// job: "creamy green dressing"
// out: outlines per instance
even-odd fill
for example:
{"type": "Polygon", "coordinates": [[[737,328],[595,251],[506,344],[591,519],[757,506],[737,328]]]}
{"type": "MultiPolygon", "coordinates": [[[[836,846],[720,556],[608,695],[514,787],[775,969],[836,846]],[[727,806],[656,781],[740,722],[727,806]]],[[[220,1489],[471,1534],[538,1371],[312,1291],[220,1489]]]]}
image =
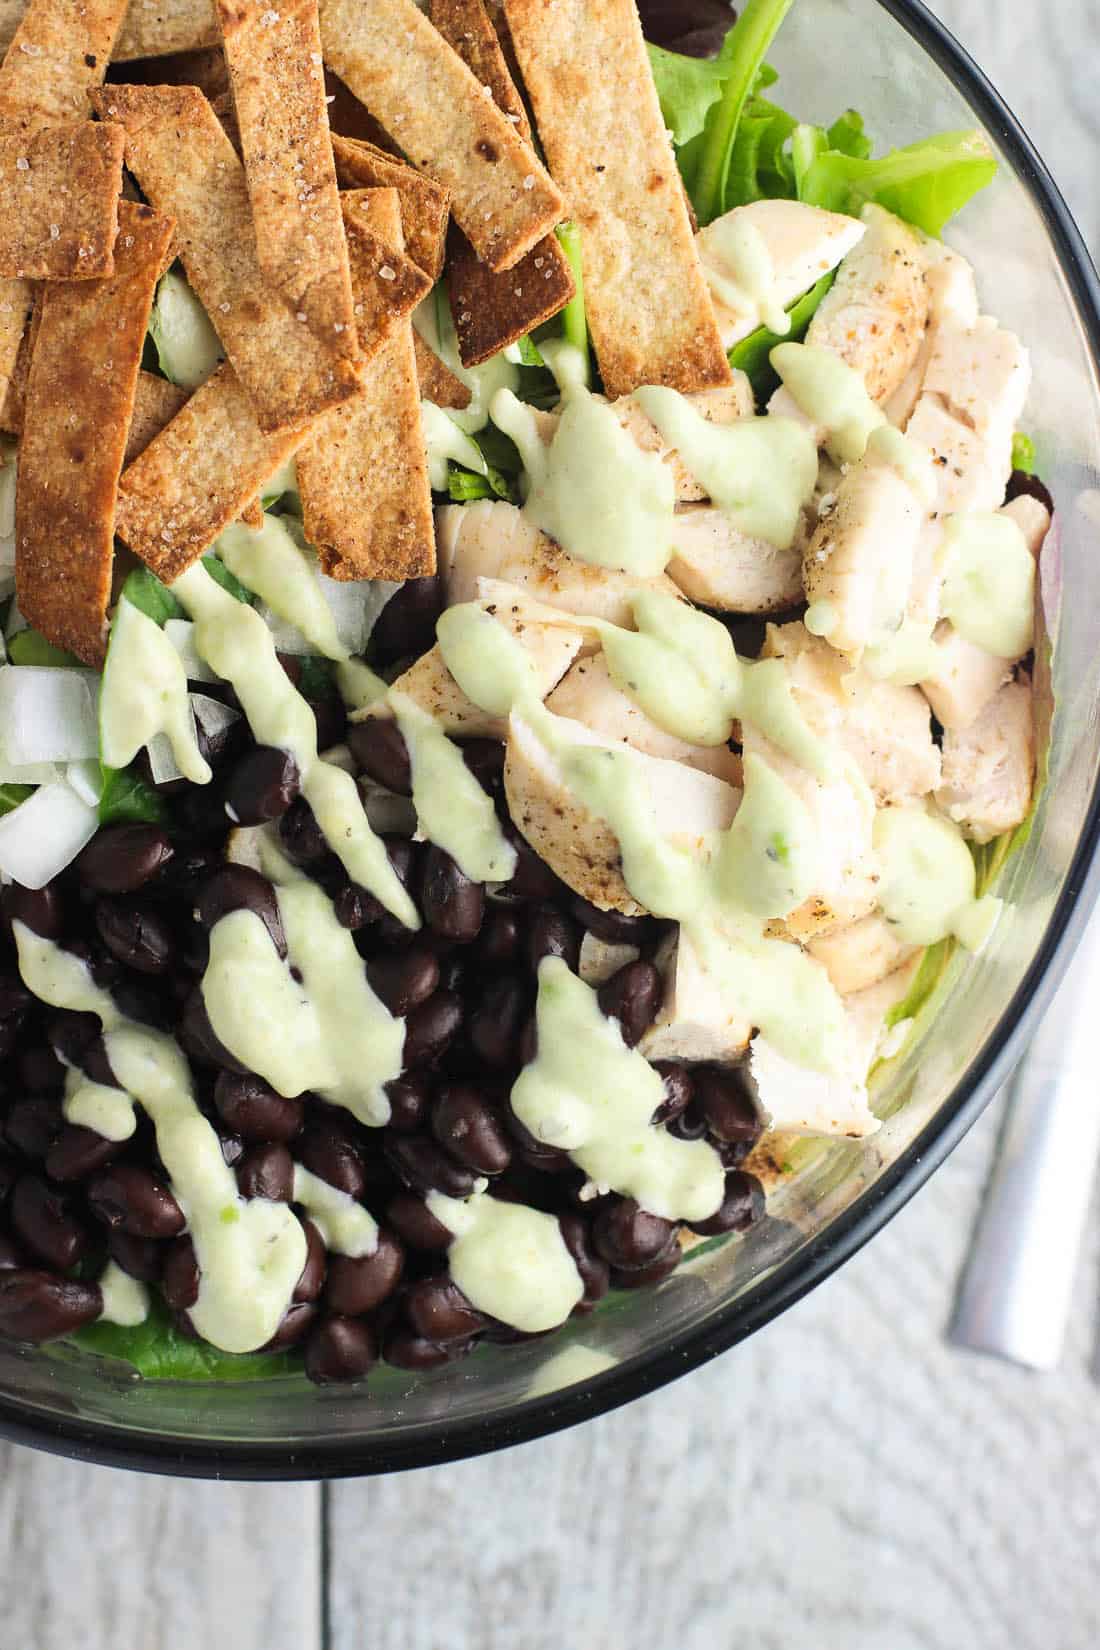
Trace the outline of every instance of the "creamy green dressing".
{"type": "MultiPolygon", "coordinates": [[[[709,421],[682,395],[666,387],[653,386],[636,389],[634,399],[711,498],[741,532],[787,551],[795,541],[804,508],[812,499],[818,475],[818,453],[811,434],[798,421],[777,416],[741,418],[723,426],[709,421]]],[[[591,454],[588,463],[598,466],[602,455],[591,454]]]]}
{"type": "Polygon", "coordinates": [[[944,575],[940,609],[964,638],[1000,658],[1017,659],[1029,650],[1033,643],[1035,563],[1019,525],[1004,513],[972,513],[949,517],[944,530],[944,575]]]}
{"type": "Polygon", "coordinates": [[[433,491],[446,493],[448,489],[448,460],[452,460],[466,469],[482,475],[488,474],[488,466],[477,445],[446,411],[427,400],[421,400],[421,417],[427,452],[429,483],[433,491]]]}
{"type": "Polygon", "coordinates": [[[471,399],[466,409],[452,409],[447,416],[460,430],[473,434],[488,424],[492,399],[501,388],[514,391],[520,383],[519,369],[502,351],[477,367],[464,367],[459,356],[457,338],[446,292],[441,282],[412,313],[412,324],[427,345],[470,392],[471,399]]]}
{"type": "Polygon", "coordinates": [[[854,463],[863,458],[871,432],[887,423],[886,416],[868,394],[863,376],[832,351],[824,347],[784,342],[770,352],[771,364],[795,402],[810,421],[826,430],[826,449],[836,463],[854,463]]]}
{"type": "Polygon", "coordinates": [[[299,769],[301,792],[310,805],[327,842],[352,880],[374,894],[389,912],[411,929],[420,926],[416,907],[394,871],[380,837],[370,827],[354,777],[318,756],[315,718],[306,700],[294,688],[278,660],[272,635],[257,612],[224,591],[199,562],[188,569],[170,587],[195,623],[194,641],[199,653],[235,690],[258,743],[283,749],[293,756],[299,769]]]}
{"type": "Polygon", "coordinates": [[[953,933],[968,949],[977,950],[984,944],[1003,904],[995,898],[975,899],[976,875],[973,858],[959,830],[952,822],[919,806],[882,809],[876,814],[873,841],[882,866],[878,895],[882,911],[903,942],[919,946],[932,945],[953,933]]]}
{"type": "Polygon", "coordinates": [[[211,929],[209,961],[202,982],[203,998],[215,1035],[238,1060],[264,1078],[280,1095],[297,1096],[309,1090],[346,1109],[368,1126],[383,1126],[391,1110],[384,1085],[401,1074],[405,1023],[391,1014],[371,990],[351,933],[337,921],[330,901],[318,885],[303,877],[276,889],[289,957],[281,959],[260,916],[243,908],[225,915],[211,929]]]}
{"type": "Polygon", "coordinates": [[[791,322],[776,294],[776,271],[767,242],[757,225],[743,215],[733,212],[713,222],[707,232],[707,256],[716,256],[729,272],[727,276],[708,263],[703,265],[707,281],[714,296],[729,309],[780,336],[789,333],[791,322]]]}
{"type": "Polygon", "coordinates": [[[282,518],[265,513],[262,527],[257,531],[238,521],[223,530],[214,547],[225,566],[280,618],[294,625],[316,652],[332,660],[345,661],[348,652],[340,643],[333,613],[322,592],[313,562],[292,536],[282,518]]]}
{"type": "Polygon", "coordinates": [[[122,1142],[130,1138],[136,1130],[136,1119],[132,1097],[119,1088],[93,1082],[76,1068],[70,1068],[66,1074],[65,1093],[63,1112],[67,1122],[90,1129],[111,1141],[122,1142]]]}
{"type": "Polygon", "coordinates": [[[345,705],[350,712],[367,708],[385,697],[388,691],[388,684],[361,660],[353,658],[338,663],[336,667],[337,686],[345,705]]]}
{"type": "Polygon", "coordinates": [[[354,1258],[360,1258],[374,1253],[378,1244],[378,1225],[369,1211],[348,1194],[307,1170],[297,1163],[294,1168],[293,1201],[301,1207],[317,1227],[328,1251],[354,1258]]]}
{"type": "Polygon", "coordinates": [[[17,922],[13,924],[22,978],[34,995],[54,1007],[96,1014],[102,1023],[109,1063],[121,1087],[141,1105],[154,1123],[158,1151],[194,1244],[200,1277],[198,1300],[189,1312],[197,1332],[214,1345],[228,1352],[249,1352],[263,1346],[275,1332],[289,1304],[306,1259],[306,1240],[301,1224],[287,1205],[262,1199],[241,1199],[233,1171],[225,1162],[217,1134],[196,1104],[187,1063],[175,1042],[162,1033],[125,1019],[108,993],[96,987],[84,962],[17,922]]]}
{"type": "Polygon", "coordinates": [[[433,1191],[426,1199],[430,1211],[455,1237],[447,1253],[449,1271],[456,1284],[478,1309],[522,1331],[536,1333],[559,1326],[583,1297],[583,1283],[554,1216],[523,1205],[493,1198],[483,1189],[463,1201],[433,1191]]]}
{"type": "Polygon", "coordinates": [[[110,1260],[98,1280],[103,1300],[101,1320],[125,1327],[135,1327],[145,1322],[150,1310],[150,1293],[145,1285],[122,1270],[115,1261],[110,1260]]]}
{"type": "Polygon", "coordinates": [[[126,598],[120,599],[115,615],[101,684],[99,708],[101,756],[107,767],[126,768],[141,749],[160,734],[166,735],[181,773],[195,784],[207,784],[213,775],[197,744],[184,667],[178,651],[162,629],[126,598]]]}
{"type": "Polygon", "coordinates": [[[433,718],[408,695],[391,689],[388,699],[408,750],[412,776],[412,795],[418,823],[418,835],[447,851],[467,876],[478,882],[508,881],[516,867],[516,851],[506,840],[491,797],[484,791],[465,762],[461,749],[451,740],[433,718]]]}

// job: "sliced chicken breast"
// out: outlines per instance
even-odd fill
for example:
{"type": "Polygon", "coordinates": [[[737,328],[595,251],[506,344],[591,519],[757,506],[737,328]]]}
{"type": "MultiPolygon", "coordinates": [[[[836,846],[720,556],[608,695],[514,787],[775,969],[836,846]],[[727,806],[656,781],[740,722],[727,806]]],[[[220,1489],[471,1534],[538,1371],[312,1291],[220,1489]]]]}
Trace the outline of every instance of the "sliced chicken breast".
{"type": "Polygon", "coordinates": [[[659,949],[654,959],[663,976],[664,992],[658,1015],[639,1043],[640,1051],[651,1061],[666,1059],[696,1062],[734,1063],[742,1055],[752,1034],[752,1026],[740,1016],[725,990],[715,981],[686,932],[679,928],[659,949]]]}
{"type": "Polygon", "coordinates": [[[809,953],[823,964],[834,987],[842,995],[863,991],[894,972],[916,954],[918,948],[904,944],[898,939],[896,930],[880,912],[876,911],[854,923],[813,939],[808,944],[809,953]]]}
{"type": "Polygon", "coordinates": [[[934,714],[946,731],[967,729],[981,714],[1001,686],[1011,679],[1014,662],[992,655],[960,635],[947,620],[936,626],[933,640],[937,661],[936,669],[919,684],[934,714]]]}
{"type": "Polygon", "coordinates": [[[976,327],[981,312],[973,268],[963,256],[938,240],[929,239],[922,242],[925,270],[924,278],[929,301],[929,317],[926,335],[914,364],[905,378],[886,403],[884,409],[891,422],[904,430],[911,416],[924,384],[925,375],[940,328],[949,323],[962,328],[976,327]]]}
{"type": "Polygon", "coordinates": [[[885,402],[898,388],[916,361],[926,330],[930,300],[924,279],[925,261],[917,232],[880,207],[868,204],[861,217],[867,232],[842,261],[835,283],[823,301],[809,327],[806,343],[832,350],[864,377],[868,393],[876,402],[885,402]]]}
{"type": "Polygon", "coordinates": [[[1028,494],[1022,494],[1003,507],[1001,513],[1012,518],[1019,528],[1032,555],[1038,560],[1051,525],[1051,516],[1044,503],[1028,494]]]}
{"type": "Polygon", "coordinates": [[[708,504],[679,509],[674,519],[674,555],[668,565],[668,576],[692,601],[718,610],[748,614],[770,614],[791,608],[802,600],[802,548],[798,542],[788,550],[781,550],[765,540],[749,536],[738,529],[724,512],[708,504]]]}
{"type": "Polygon", "coordinates": [[[940,808],[973,840],[982,844],[1020,825],[1027,818],[1033,791],[1036,757],[1033,695],[1030,679],[1024,675],[1000,688],[968,728],[945,731],[943,747],[943,779],[935,798],[940,808]]]}

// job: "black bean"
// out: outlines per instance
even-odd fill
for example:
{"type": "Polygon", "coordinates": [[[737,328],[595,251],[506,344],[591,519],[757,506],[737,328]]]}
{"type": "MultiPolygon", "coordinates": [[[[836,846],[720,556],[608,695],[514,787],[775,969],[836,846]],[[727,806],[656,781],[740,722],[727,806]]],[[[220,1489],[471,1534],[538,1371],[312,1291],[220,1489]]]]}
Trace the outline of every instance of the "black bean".
{"type": "Polygon", "coordinates": [[[424,1339],[439,1344],[463,1340],[484,1328],[487,1320],[472,1304],[453,1280],[445,1273],[414,1282],[405,1297],[404,1307],[405,1314],[414,1332],[424,1339]]]}
{"type": "Polygon", "coordinates": [[[61,1094],[65,1079],[65,1068],[51,1047],[43,1046],[25,1050],[20,1055],[17,1062],[19,1079],[24,1088],[34,1094],[61,1094]]]}
{"type": "Polygon", "coordinates": [[[729,9],[724,0],[672,0],[640,0],[639,13],[645,39],[675,53],[700,58],[715,58],[729,30],[729,9]]]}
{"type": "Polygon", "coordinates": [[[156,1241],[136,1237],[119,1229],[111,1229],[107,1236],[107,1246],[109,1254],[119,1267],[129,1275],[148,1284],[159,1283],[166,1256],[166,1246],[156,1241]]]}
{"type": "Polygon", "coordinates": [[[424,946],[414,944],[406,950],[373,958],[366,963],[366,975],[371,988],[393,1015],[403,1017],[430,999],[437,989],[440,973],[438,958],[424,946]]]}
{"type": "Polygon", "coordinates": [[[64,931],[65,919],[64,906],[59,884],[55,881],[38,890],[27,889],[17,883],[6,884],[0,897],[0,907],[8,923],[19,922],[41,937],[57,941],[64,931]]]}
{"type": "Polygon", "coordinates": [[[197,1301],[200,1284],[200,1275],[192,1239],[188,1236],[180,1236],[168,1247],[164,1259],[161,1278],[161,1289],[166,1302],[175,1312],[186,1312],[197,1301]]]}
{"type": "Polygon", "coordinates": [[[309,1379],[317,1384],[351,1382],[363,1378],[378,1360],[378,1341],[369,1326],[350,1317],[334,1315],[323,1319],[311,1332],[305,1351],[305,1370],[309,1379]]]}
{"type": "Polygon", "coordinates": [[[261,873],[246,865],[228,863],[212,876],[200,893],[197,908],[199,918],[210,929],[223,917],[238,910],[247,910],[259,917],[266,927],[273,944],[281,957],[286,958],[287,951],[281,918],[273,886],[261,873]]]}
{"type": "Polygon", "coordinates": [[[493,1176],[504,1172],[512,1161],[512,1148],[502,1123],[490,1104],[475,1085],[468,1083],[454,1083],[441,1088],[432,1107],[431,1118],[432,1131],[439,1144],[461,1163],[479,1175],[493,1176]]]}
{"type": "Polygon", "coordinates": [[[95,909],[96,928],[103,943],[110,954],[124,966],[145,974],[159,975],[168,971],[174,958],[175,942],[170,925],[158,911],[146,903],[131,899],[105,898],[97,901],[95,909]]]}
{"type": "Polygon", "coordinates": [[[85,1074],[93,1081],[109,1087],[119,1087],[117,1080],[111,1068],[105,1042],[102,1035],[98,1035],[83,1051],[79,1063],[85,1074]]]}
{"type": "Polygon", "coordinates": [[[221,1129],[216,1129],[223,1160],[228,1167],[235,1168],[243,1158],[245,1150],[244,1143],[240,1136],[221,1129]]]}
{"type": "Polygon", "coordinates": [[[356,1199],[361,1198],[365,1187],[365,1175],[362,1157],[351,1141],[331,1126],[321,1123],[314,1123],[305,1128],[296,1147],[296,1156],[307,1170],[356,1199]]]}
{"type": "Polygon", "coordinates": [[[36,1161],[43,1159],[64,1125],[61,1103],[58,1099],[43,1097],[28,1097],[16,1101],[10,1106],[4,1120],[3,1133],[6,1143],[24,1156],[36,1161]]]}
{"type": "Polygon", "coordinates": [[[248,1074],[248,1069],[229,1052],[216,1036],[211,1025],[200,986],[196,986],[186,1001],[178,1030],[178,1037],[186,1052],[200,1062],[220,1067],[238,1074],[248,1074]]]}
{"type": "Polygon", "coordinates": [[[504,1114],[504,1121],[509,1132],[517,1143],[521,1159],[526,1165],[543,1173],[560,1174],[572,1171],[573,1165],[568,1153],[563,1149],[541,1141],[526,1127],[509,1107],[504,1114]]]}
{"type": "Polygon", "coordinates": [[[651,962],[636,960],[623,966],[599,987],[597,995],[599,1006],[603,1013],[619,1022],[624,1042],[629,1047],[634,1047],[654,1020],[662,996],[663,984],[660,972],[651,962]]]}
{"type": "Polygon", "coordinates": [[[225,808],[230,819],[243,826],[259,825],[283,817],[299,795],[300,777],[297,763],[289,753],[272,746],[255,746],[236,764],[226,784],[224,796],[225,808]]]}
{"type": "Polygon", "coordinates": [[[417,656],[429,650],[435,641],[435,627],[445,602],[442,576],[433,576],[405,581],[384,606],[371,633],[370,654],[378,664],[387,664],[409,656],[417,656]]]}
{"type": "Polygon", "coordinates": [[[519,955],[522,936],[522,924],[518,913],[506,907],[497,905],[489,908],[477,940],[475,949],[479,963],[492,969],[503,968],[515,962],[519,955]]]}
{"type": "Polygon", "coordinates": [[[324,752],[345,741],[347,730],[347,713],[343,702],[335,695],[323,699],[307,701],[314,716],[316,724],[318,750],[324,752]]]}
{"type": "Polygon", "coordinates": [[[94,1214],[108,1227],[118,1227],[138,1237],[161,1239],[174,1237],[184,1230],[185,1218],[169,1187],[146,1168],[134,1162],[121,1162],[104,1169],[91,1180],[87,1189],[88,1202],[94,1214]]]}
{"type": "Polygon", "coordinates": [[[423,1199],[410,1193],[402,1192],[391,1199],[386,1209],[386,1220],[408,1246],[418,1251],[431,1252],[445,1250],[453,1240],[451,1232],[431,1213],[423,1199]]]}
{"type": "Polygon", "coordinates": [[[380,1228],[378,1236],[378,1245],[372,1253],[359,1257],[337,1255],[332,1257],[325,1286],[325,1303],[333,1312],[355,1317],[371,1311],[392,1295],[402,1276],[405,1260],[404,1248],[396,1236],[385,1228],[380,1228]]]}
{"type": "Polygon", "coordinates": [[[678,1242],[673,1238],[663,1253],[647,1266],[635,1269],[612,1269],[612,1284],[617,1289],[638,1289],[656,1286],[677,1269],[683,1257],[683,1252],[678,1242]]]}
{"type": "Polygon", "coordinates": [[[127,1018],[164,1030],[171,1030],[175,1016],[175,1005],[153,988],[138,980],[124,976],[112,985],[111,992],[117,1006],[127,1018]]]}
{"type": "Polygon", "coordinates": [[[461,1026],[463,1015],[462,1002],[455,993],[441,990],[409,1014],[405,1021],[404,1066],[409,1069],[432,1064],[439,1060],[453,1041],[461,1026]]]}
{"type": "Polygon", "coordinates": [[[300,797],[280,819],[278,828],[280,840],[283,850],[294,863],[302,867],[317,865],[329,853],[326,840],[309,804],[300,797]]]}
{"type": "Polygon", "coordinates": [[[533,1012],[526,1020],[521,1030],[517,1053],[521,1065],[527,1065],[537,1057],[537,1018],[533,1012]]]}
{"type": "Polygon", "coordinates": [[[97,893],[118,894],[135,892],[163,870],[174,854],[172,845],[164,831],[152,824],[133,823],[108,826],[100,830],[75,861],[75,869],[84,886],[97,893]]]}
{"type": "Polygon", "coordinates": [[[220,1072],[215,1084],[212,1098],[219,1115],[230,1130],[249,1142],[290,1142],[302,1128],[304,1109],[301,1099],[281,1096],[261,1078],[253,1074],[242,1075],[229,1072],[220,1072]]]}
{"type": "Polygon", "coordinates": [[[386,1093],[390,1102],[391,1112],[388,1127],[400,1133],[410,1133],[421,1127],[427,1115],[430,1093],[428,1083],[422,1077],[404,1076],[386,1084],[386,1093]]]}
{"type": "Polygon", "coordinates": [[[760,1136],[762,1129],[755,1104],[748,1090],[745,1077],[739,1069],[714,1066],[703,1066],[696,1069],[694,1076],[696,1096],[706,1118],[709,1131],[720,1141],[745,1145],[747,1152],[760,1136]]]}
{"type": "Polygon", "coordinates": [[[274,1335],[260,1350],[267,1352],[282,1351],[294,1346],[308,1334],[317,1316],[317,1309],[314,1304],[307,1302],[298,1302],[290,1305],[274,1335]]]}
{"type": "Polygon", "coordinates": [[[680,1114],[673,1117],[667,1126],[669,1133],[675,1138],[687,1141],[694,1141],[704,1138],[709,1131],[705,1114],[697,1101],[694,1098],[680,1114]]]}
{"type": "Polygon", "coordinates": [[[15,1160],[5,1152],[0,1149],[0,1207],[5,1203],[21,1172],[15,1160]]]}
{"type": "Polygon", "coordinates": [[[394,1367],[420,1372],[439,1367],[454,1360],[460,1347],[465,1347],[467,1343],[454,1343],[449,1347],[444,1347],[411,1332],[398,1325],[387,1336],[383,1344],[383,1358],[386,1363],[394,1367]]]}
{"type": "Polygon", "coordinates": [[[19,976],[8,972],[0,972],[0,1021],[21,1020],[30,1007],[33,1000],[31,993],[27,990],[19,976]]]}
{"type": "Polygon", "coordinates": [[[426,923],[437,934],[464,944],[471,941],[478,935],[484,915],[485,903],[484,887],[466,876],[451,856],[433,843],[425,856],[421,893],[423,915],[426,923]]]}
{"type": "Polygon", "coordinates": [[[302,1222],[307,1247],[305,1263],[292,1297],[294,1302],[313,1302],[319,1298],[326,1282],[327,1264],[327,1253],[321,1233],[313,1221],[305,1218],[302,1222]]]}
{"type": "Polygon", "coordinates": [[[293,687],[298,687],[302,674],[302,664],[299,657],[279,651],[275,654],[279,663],[293,687]]]}
{"type": "Polygon", "coordinates": [[[691,1222],[691,1230],[700,1235],[708,1236],[733,1231],[744,1232],[764,1214],[766,1200],[762,1185],[754,1176],[734,1167],[726,1176],[723,1201],[716,1213],[706,1220],[691,1222]]]}
{"type": "Polygon", "coordinates": [[[537,905],[530,915],[527,938],[527,959],[532,970],[536,972],[542,959],[549,956],[562,958],[575,973],[579,965],[580,934],[576,925],[558,906],[545,902],[537,905]]]}
{"type": "Polygon", "coordinates": [[[21,1029],[19,1020],[14,1019],[6,1021],[0,1021],[0,1059],[7,1059],[14,1051],[18,1043],[21,1029]]]}
{"type": "Polygon", "coordinates": [[[333,900],[335,914],[339,923],[350,931],[355,932],[378,920],[383,910],[378,900],[365,889],[356,884],[348,883],[337,891],[333,900]]]}
{"type": "Polygon", "coordinates": [[[436,1190],[450,1197],[463,1198],[472,1195],[476,1186],[476,1176],[449,1156],[426,1136],[408,1135],[387,1139],[384,1148],[386,1160],[402,1183],[411,1190],[424,1194],[436,1190]]]}
{"type": "Polygon", "coordinates": [[[627,915],[615,910],[603,910],[578,895],[572,894],[569,901],[570,912],[578,923],[595,937],[608,943],[634,945],[641,948],[651,939],[654,926],[653,920],[648,917],[627,915]]]}
{"type": "Polygon", "coordinates": [[[504,744],[500,741],[481,737],[463,740],[459,742],[464,762],[484,790],[491,795],[498,792],[502,787],[505,750],[504,744]]]}
{"type": "Polygon", "coordinates": [[[0,1334],[15,1340],[39,1343],[64,1337],[100,1316],[103,1304],[99,1285],[78,1282],[35,1270],[10,1270],[0,1273],[0,1334]]]}
{"type": "Polygon", "coordinates": [[[90,1236],[84,1223],[74,1214],[71,1202],[67,1195],[54,1189],[36,1175],[24,1174],[17,1182],[11,1197],[9,1218],[14,1235],[32,1256],[59,1272],[68,1271],[89,1253],[90,1236]]]}
{"type": "Polygon", "coordinates": [[[10,1237],[0,1231],[0,1272],[16,1270],[25,1267],[26,1261],[20,1250],[10,1237]]]}
{"type": "Polygon", "coordinates": [[[1021,496],[1029,496],[1039,501],[1053,515],[1055,511],[1055,502],[1049,489],[1039,477],[1024,471],[1013,470],[1006,489],[1005,502],[1009,503],[1021,496]]]}
{"type": "Polygon", "coordinates": [[[45,1158],[46,1173],[53,1180],[63,1183],[82,1180],[104,1166],[120,1153],[123,1143],[109,1140],[96,1131],[81,1125],[66,1124],[50,1146],[45,1158]]]}
{"type": "Polygon", "coordinates": [[[236,1169],[238,1185],[242,1197],[249,1199],[258,1198],[289,1203],[293,1196],[294,1166],[290,1153],[284,1144],[271,1143],[254,1146],[245,1153],[236,1169]]]}
{"type": "Polygon", "coordinates": [[[563,1240],[576,1266],[584,1287],[584,1302],[590,1305],[605,1297],[610,1285],[610,1268],[607,1262],[595,1252],[588,1223],[580,1214],[566,1213],[559,1217],[563,1240]]]}
{"type": "Polygon", "coordinates": [[[686,1067],[675,1062],[657,1061],[653,1066],[662,1078],[666,1098],[654,1111],[652,1122],[656,1125],[667,1124],[684,1112],[693,1098],[694,1088],[691,1076],[686,1067]]]}
{"type": "Polygon", "coordinates": [[[509,823],[504,826],[504,834],[515,850],[517,858],[514,872],[506,887],[509,897],[518,900],[547,900],[561,892],[562,885],[556,875],[525,840],[513,824],[509,823]]]}
{"type": "Polygon", "coordinates": [[[635,1270],[649,1265],[661,1256],[676,1231],[674,1223],[644,1211],[634,1199],[620,1198],[602,1209],[593,1222],[592,1235],[595,1248],[617,1270],[635,1270]]]}
{"type": "Polygon", "coordinates": [[[352,756],[359,769],[380,785],[400,796],[412,796],[412,779],[410,758],[405,740],[396,721],[389,717],[371,716],[349,727],[347,741],[352,756]]]}
{"type": "MultiPolygon", "coordinates": [[[[471,981],[473,961],[471,948],[462,946],[457,946],[452,949],[444,950],[439,957],[439,983],[441,988],[461,996],[466,990],[471,981]]],[[[452,942],[439,940],[437,936],[428,937],[437,940],[440,947],[450,947],[452,942]]]]}
{"type": "Polygon", "coordinates": [[[155,883],[155,893],[184,901],[189,905],[193,905],[206,881],[218,870],[224,861],[220,851],[214,849],[192,848],[185,851],[178,851],[162,870],[155,883]]]}
{"type": "Polygon", "coordinates": [[[503,1069],[518,1063],[519,1038],[529,1009],[529,994],[524,985],[514,977],[506,976],[490,982],[479,996],[470,1017],[469,1034],[471,1045],[485,1064],[497,1069],[503,1069]]]}
{"type": "Polygon", "coordinates": [[[51,1016],[47,1025],[47,1038],[54,1051],[67,1065],[79,1065],[85,1052],[100,1035],[99,1017],[91,1013],[63,1010],[57,1010],[51,1016]]]}

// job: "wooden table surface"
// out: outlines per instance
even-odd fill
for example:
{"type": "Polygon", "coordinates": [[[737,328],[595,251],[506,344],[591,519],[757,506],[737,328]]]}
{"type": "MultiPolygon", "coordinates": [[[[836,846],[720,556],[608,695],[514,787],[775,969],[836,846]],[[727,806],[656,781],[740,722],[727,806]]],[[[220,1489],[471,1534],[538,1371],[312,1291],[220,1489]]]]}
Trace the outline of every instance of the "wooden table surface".
{"type": "MultiPolygon", "coordinates": [[[[838,1275],[774,1325],[726,1357],[632,1407],[557,1437],[479,1461],[335,1487],[197,1484],[141,1477],[0,1446],[0,1650],[464,1650],[789,1650],[1094,1650],[1100,1639],[1100,1458],[1094,1340],[1100,1220],[1094,1219],[1079,1278],[1080,1307],[1060,1371],[1044,1377],[948,1349],[941,1339],[999,1121],[994,1107],[907,1211],[838,1275]]],[[[1100,1],[938,0],[938,11],[992,74],[1047,157],[1093,247],[1100,246],[1095,78],[1100,1]]]]}

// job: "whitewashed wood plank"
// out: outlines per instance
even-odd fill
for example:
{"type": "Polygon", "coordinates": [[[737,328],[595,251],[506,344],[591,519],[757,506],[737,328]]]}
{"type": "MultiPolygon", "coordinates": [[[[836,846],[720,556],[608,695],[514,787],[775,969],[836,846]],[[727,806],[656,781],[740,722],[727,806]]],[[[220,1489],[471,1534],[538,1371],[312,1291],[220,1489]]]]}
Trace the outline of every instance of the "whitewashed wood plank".
{"type": "Polygon", "coordinates": [[[138,1475],[54,1458],[28,1450],[0,1447],[0,1575],[7,1581],[0,1644],[23,1650],[213,1650],[321,1650],[321,1524],[319,1487],[197,1483],[138,1475]]]}

